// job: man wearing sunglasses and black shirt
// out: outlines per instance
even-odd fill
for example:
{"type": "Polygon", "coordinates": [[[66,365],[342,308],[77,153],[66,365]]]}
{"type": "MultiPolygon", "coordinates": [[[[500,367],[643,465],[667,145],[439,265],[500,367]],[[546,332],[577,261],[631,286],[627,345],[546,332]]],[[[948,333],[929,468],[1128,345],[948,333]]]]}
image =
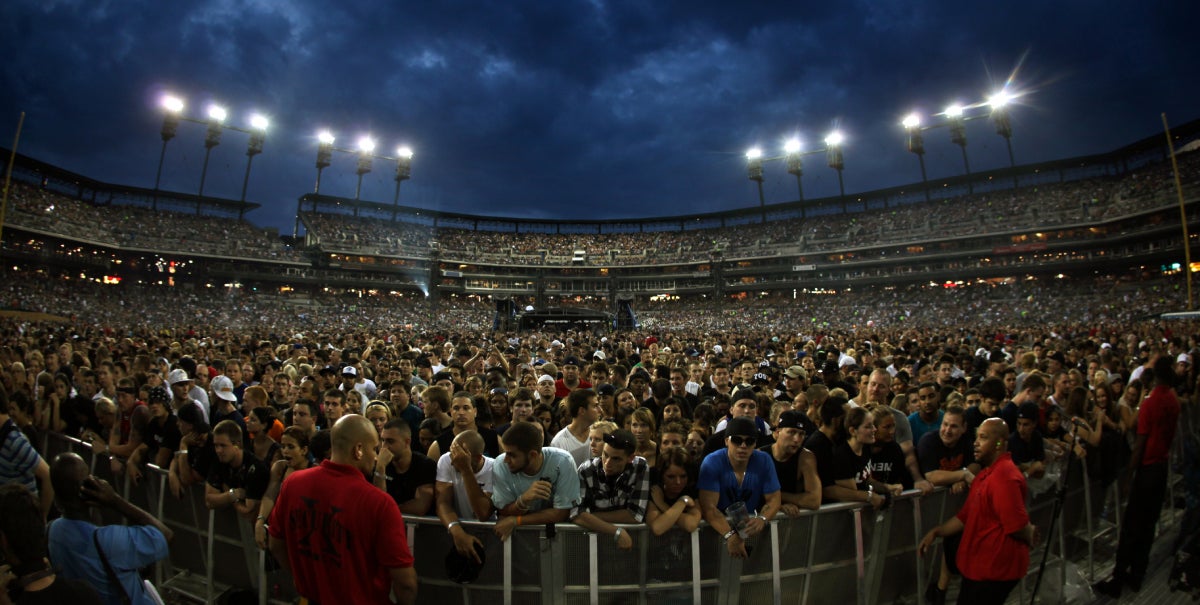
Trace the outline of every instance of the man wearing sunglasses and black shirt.
{"type": "Polygon", "coordinates": [[[735,417],[729,421],[725,431],[726,448],[707,455],[701,465],[698,482],[699,500],[704,518],[714,530],[723,536],[730,556],[744,559],[748,553],[745,541],[763,531],[780,510],[782,502],[780,486],[771,454],[755,450],[759,433],[754,421],[747,417],[735,417]],[[734,526],[726,517],[727,513],[744,518],[734,526]],[[742,511],[736,515],[729,510],[731,506],[742,511]]]}

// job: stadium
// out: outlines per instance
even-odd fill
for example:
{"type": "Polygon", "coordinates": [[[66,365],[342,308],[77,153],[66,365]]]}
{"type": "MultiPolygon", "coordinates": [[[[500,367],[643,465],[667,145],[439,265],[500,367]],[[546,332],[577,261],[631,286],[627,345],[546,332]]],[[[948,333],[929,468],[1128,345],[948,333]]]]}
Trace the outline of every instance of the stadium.
{"type": "MultiPolygon", "coordinates": [[[[1187,245],[1200,227],[1200,120],[1173,130],[1174,158],[1160,133],[1098,155],[992,170],[885,189],[706,214],[618,220],[570,221],[461,214],[298,191],[293,234],[255,225],[256,203],[109,183],[17,154],[3,222],[5,381],[11,393],[27,381],[12,366],[75,346],[75,368],[108,360],[133,377],[137,363],[176,363],[180,357],[244,359],[259,377],[272,363],[291,368],[297,386],[330,361],[332,349],[382,383],[390,365],[410,350],[434,351],[454,342],[454,356],[504,342],[526,364],[560,346],[588,359],[650,360],[650,338],[660,372],[708,358],[779,370],[819,348],[850,355],[854,367],[905,355],[914,372],[948,352],[965,375],[984,374],[988,361],[1015,366],[1015,353],[1036,348],[1059,352],[1091,377],[1092,362],[1126,378],[1153,351],[1195,352],[1194,323],[1159,319],[1165,313],[1193,310],[1187,245]],[[306,363],[287,357],[292,348],[313,351],[306,363]]],[[[512,540],[488,545],[492,563],[473,584],[457,585],[441,567],[448,540],[435,517],[408,519],[409,541],[417,555],[422,601],[502,599],[505,603],[666,602],[916,602],[926,594],[932,567],[914,552],[924,530],[958,506],[945,489],[926,496],[907,491],[886,514],[848,503],[830,504],[794,519],[780,518],[746,562],[724,559],[712,531],[655,538],[639,527],[632,557],[572,526],[524,529],[512,540]]],[[[170,599],[216,601],[219,592],[249,590],[264,601],[288,602],[288,584],[237,518],[167,494],[164,470],[153,467],[139,486],[118,475],[129,498],[169,520],[181,535],[154,577],[170,599]]],[[[1054,490],[1047,486],[1033,496],[1029,512],[1039,525],[1057,524],[1041,602],[1089,602],[1088,584],[1102,578],[1120,529],[1106,503],[1120,507],[1119,485],[1072,472],[1059,469],[1067,487],[1065,512],[1055,518],[1054,490]]],[[[42,452],[79,451],[103,474],[108,466],[90,442],[51,428],[37,432],[42,452]]],[[[1175,482],[1154,556],[1161,563],[1179,531],[1175,482]]],[[[1166,596],[1166,565],[1140,596],[1139,603],[1166,596]]],[[[1197,375],[1189,370],[1179,392],[1191,396],[1197,375]]],[[[1034,595],[1033,570],[1015,597],[1034,595]]],[[[42,397],[27,384],[30,411],[42,397]]]]}

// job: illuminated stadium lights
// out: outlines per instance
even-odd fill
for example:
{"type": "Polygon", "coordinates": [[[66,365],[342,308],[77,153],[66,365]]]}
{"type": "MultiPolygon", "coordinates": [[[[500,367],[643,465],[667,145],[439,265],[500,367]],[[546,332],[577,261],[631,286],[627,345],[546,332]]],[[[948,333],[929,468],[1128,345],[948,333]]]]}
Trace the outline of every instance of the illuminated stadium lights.
{"type": "Polygon", "coordinates": [[[1004,89],[988,97],[988,104],[991,108],[991,116],[997,133],[1005,139],[1006,146],[1010,161],[1010,166],[1013,170],[1013,182],[1015,188],[1019,186],[1015,168],[1015,160],[1011,144],[1012,130],[1008,112],[1008,106],[1013,97],[1004,89]]]}
{"type": "MultiPolygon", "coordinates": [[[[269,123],[268,119],[260,114],[251,114],[248,129],[224,124],[229,111],[221,105],[211,104],[206,108],[204,120],[182,115],[186,104],[184,100],[171,94],[166,94],[161,98],[159,103],[164,112],[164,120],[161,132],[163,143],[155,184],[155,191],[159,191],[163,163],[167,142],[176,136],[179,124],[183,121],[206,125],[206,132],[204,144],[206,149],[197,196],[196,213],[200,213],[201,205],[210,157],[212,149],[220,144],[223,131],[229,129],[249,134],[250,138],[247,153],[249,157],[241,198],[244,203],[252,157],[262,152],[265,136],[269,123]]],[[[157,194],[154,195],[152,209],[157,211],[157,194]]],[[[239,213],[239,219],[244,211],[244,204],[239,213]]]]}
{"type": "MultiPolygon", "coordinates": [[[[844,184],[841,172],[844,166],[840,145],[844,142],[844,135],[838,131],[834,131],[825,138],[826,147],[804,151],[801,139],[795,136],[788,138],[783,145],[783,156],[765,157],[761,148],[755,147],[746,152],[748,179],[757,182],[760,201],[760,207],[764,208],[763,217],[765,223],[765,198],[763,190],[764,173],[763,164],[768,161],[784,160],[787,172],[797,178],[799,201],[804,202],[804,195],[802,182],[803,170],[803,156],[822,153],[827,153],[827,162],[830,167],[838,170],[839,182],[843,206],[845,211],[844,184]]],[[[801,205],[801,217],[805,218],[805,208],[801,205]]]]}
{"type": "MultiPolygon", "coordinates": [[[[356,173],[358,177],[354,200],[360,200],[363,176],[372,171],[374,158],[397,162],[395,178],[397,184],[394,198],[393,220],[395,217],[398,204],[400,183],[411,178],[411,162],[414,150],[405,145],[397,147],[395,157],[373,153],[377,146],[376,140],[369,136],[360,137],[354,150],[334,146],[335,136],[329,130],[323,130],[318,133],[318,151],[316,164],[317,178],[314,193],[319,193],[320,189],[322,171],[331,165],[334,151],[357,155],[356,173]]],[[[358,217],[358,205],[354,206],[354,215],[358,217]]],[[[298,218],[294,232],[298,232],[298,218]]]]}
{"type": "Polygon", "coordinates": [[[902,125],[906,130],[908,134],[907,143],[908,150],[918,156],[922,180],[925,192],[925,198],[927,202],[932,198],[928,186],[927,176],[924,158],[925,150],[920,117],[918,113],[914,112],[905,117],[902,122],[902,125]]]}

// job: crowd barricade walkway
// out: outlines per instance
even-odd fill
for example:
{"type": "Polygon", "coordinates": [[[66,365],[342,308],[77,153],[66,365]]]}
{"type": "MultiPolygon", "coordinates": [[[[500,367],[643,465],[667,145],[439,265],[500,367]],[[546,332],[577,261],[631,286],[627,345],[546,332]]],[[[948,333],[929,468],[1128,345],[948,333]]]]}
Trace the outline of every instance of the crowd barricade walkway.
{"type": "MultiPolygon", "coordinates": [[[[764,532],[749,541],[749,557],[740,561],[727,556],[722,539],[705,525],[690,535],[677,528],[655,537],[646,525],[622,525],[635,541],[632,551],[620,551],[612,540],[570,524],[521,527],[504,543],[494,536],[491,523],[463,521],[463,526],[485,544],[486,563],[476,581],[462,586],[447,578],[444,561],[453,544],[438,518],[406,516],[406,530],[420,582],[421,601],[529,605],[561,605],[623,603],[666,605],[690,603],[725,605],[772,603],[919,603],[929,582],[936,579],[940,543],[927,558],[917,557],[917,547],[926,532],[959,510],[965,498],[941,488],[926,496],[912,490],[894,499],[890,508],[881,512],[858,504],[833,504],[789,518],[782,515],[771,521],[764,532]]],[[[116,484],[131,501],[157,514],[175,533],[168,559],[159,565],[154,578],[160,589],[212,605],[230,587],[257,591],[260,603],[290,603],[296,597],[290,576],[255,545],[251,523],[228,510],[209,511],[204,504],[204,485],[193,485],[178,499],[171,493],[166,472],[150,464],[136,485],[123,473],[116,484]]],[[[1045,479],[1030,480],[1029,515],[1049,543],[1049,561],[1039,596],[1042,603],[1063,603],[1068,583],[1096,581],[1096,537],[1117,528],[1119,507],[1103,514],[1106,501],[1111,505],[1119,494],[1117,480],[1107,487],[1088,479],[1086,464],[1075,462],[1070,473],[1053,468],[1045,479]],[[1046,534],[1054,512],[1058,483],[1068,480],[1065,499],[1053,534],[1046,534]],[[1067,568],[1079,569],[1074,578],[1067,568]]],[[[50,433],[43,444],[47,459],[63,451],[79,452],[101,478],[113,479],[108,455],[93,455],[89,443],[50,433]]],[[[1030,572],[1013,594],[1028,602],[1044,550],[1039,546],[1032,554],[1030,572]]]]}

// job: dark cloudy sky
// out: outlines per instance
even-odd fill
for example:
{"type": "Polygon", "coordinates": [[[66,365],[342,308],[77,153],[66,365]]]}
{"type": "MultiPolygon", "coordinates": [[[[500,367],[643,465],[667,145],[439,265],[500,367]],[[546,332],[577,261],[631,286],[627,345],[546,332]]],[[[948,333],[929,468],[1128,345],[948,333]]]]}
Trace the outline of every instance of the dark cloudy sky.
{"type": "MultiPolygon", "coordinates": [[[[448,211],[563,218],[645,217],[712,211],[757,205],[755,186],[745,178],[743,152],[755,143],[772,152],[792,133],[815,145],[836,124],[846,132],[844,180],[849,193],[919,181],[916,159],[905,151],[899,120],[914,108],[933,115],[951,102],[977,103],[1015,72],[1014,89],[1027,93],[1011,111],[1018,164],[1109,150],[1160,130],[1160,111],[1177,124],[1200,117],[1199,3],[1193,1],[1019,0],[1000,2],[901,0],[742,2],[562,0],[479,2],[196,0],[8,0],[0,4],[0,144],[9,145],[20,111],[28,113],[19,151],[96,179],[152,187],[160,145],[158,97],[169,90],[187,99],[187,114],[198,118],[213,99],[230,107],[229,123],[243,125],[253,109],[273,119],[263,155],[256,157],[248,197],[264,206],[248,217],[260,225],[289,226],[296,198],[313,187],[317,128],[328,127],[349,147],[362,133],[376,136],[384,153],[404,142],[415,149],[412,180],[404,184],[401,203],[448,211]]],[[[194,193],[200,181],[203,126],[185,123],[167,151],[163,188],[194,193]]],[[[205,193],[237,199],[245,167],[245,135],[228,131],[213,154],[205,193]]],[[[968,124],[972,169],[1006,166],[1003,140],[982,120],[968,124]]],[[[930,178],[960,173],[961,157],[943,129],[926,134],[930,178]]],[[[340,153],[325,174],[321,192],[353,197],[355,158],[340,153]]],[[[807,160],[804,185],[807,198],[837,194],[836,174],[817,156],[807,160]]],[[[796,181],[777,162],[766,167],[767,202],[793,201],[796,181]]],[[[363,183],[364,199],[392,202],[392,166],[379,162],[363,183]]]]}

